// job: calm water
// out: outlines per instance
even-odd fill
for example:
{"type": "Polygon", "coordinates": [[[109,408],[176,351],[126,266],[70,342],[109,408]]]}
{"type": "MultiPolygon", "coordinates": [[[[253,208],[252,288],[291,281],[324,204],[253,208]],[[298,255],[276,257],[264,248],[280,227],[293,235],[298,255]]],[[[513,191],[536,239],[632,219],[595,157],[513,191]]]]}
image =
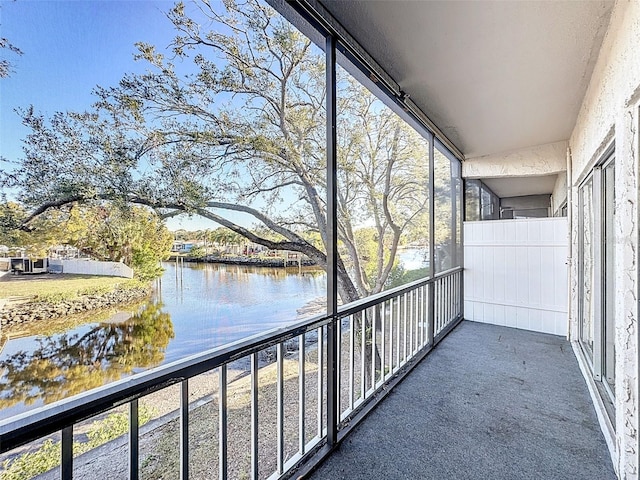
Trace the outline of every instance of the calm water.
{"type": "MultiPolygon", "coordinates": [[[[122,310],[115,315],[92,313],[83,319],[69,318],[37,325],[38,331],[31,332],[4,331],[0,343],[0,418],[5,418],[157,366],[312,315],[309,306],[325,297],[326,275],[320,270],[279,269],[207,264],[184,264],[166,263],[164,276],[158,281],[151,300],[122,310]],[[298,311],[306,306],[305,314],[298,311]]],[[[400,259],[406,270],[424,267],[424,252],[419,249],[400,252],[400,259]]]]}
{"type": "Polygon", "coordinates": [[[325,295],[326,277],[323,271],[306,271],[207,264],[185,264],[182,268],[167,262],[165,272],[158,284],[151,300],[110,317],[88,318],[85,323],[50,327],[52,331],[41,334],[8,339],[0,353],[0,418],[6,418],[21,412],[177,359],[263,331],[292,322],[299,318],[298,309],[325,295]]]}

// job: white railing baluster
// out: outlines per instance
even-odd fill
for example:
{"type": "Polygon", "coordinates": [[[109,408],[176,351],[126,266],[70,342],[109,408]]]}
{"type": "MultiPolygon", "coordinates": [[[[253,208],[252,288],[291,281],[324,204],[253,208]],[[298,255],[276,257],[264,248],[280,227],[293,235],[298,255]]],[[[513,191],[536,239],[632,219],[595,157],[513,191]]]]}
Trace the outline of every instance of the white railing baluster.
{"type": "Polygon", "coordinates": [[[349,373],[350,377],[349,390],[349,396],[350,400],[349,405],[349,409],[353,410],[354,406],[355,384],[355,332],[354,315],[350,315],[349,318],[350,331],[349,335],[350,337],[349,341],[350,349],[350,358],[349,373]]]}
{"type": "Polygon", "coordinates": [[[361,394],[360,398],[361,400],[365,398],[366,388],[366,364],[365,360],[366,356],[366,316],[364,311],[360,312],[361,334],[361,348],[360,352],[361,362],[361,394]]]}
{"type": "Polygon", "coordinates": [[[369,309],[370,313],[371,323],[371,391],[375,390],[376,380],[376,355],[377,351],[376,332],[376,319],[377,315],[376,313],[377,307],[373,307],[369,309]]]}
{"type": "Polygon", "coordinates": [[[306,407],[305,403],[306,399],[305,380],[305,336],[303,333],[298,339],[299,374],[299,429],[298,433],[299,439],[299,452],[302,456],[305,452],[306,439],[305,438],[305,423],[306,407]]]}
{"type": "Polygon", "coordinates": [[[189,476],[189,407],[188,384],[188,379],[180,381],[180,476],[181,480],[188,480],[189,476]]]}
{"type": "Polygon", "coordinates": [[[382,358],[381,363],[381,378],[380,376],[381,383],[384,382],[386,375],[386,328],[386,309],[387,303],[386,301],[382,303],[381,324],[381,354],[382,358]]]}
{"type": "Polygon", "coordinates": [[[227,365],[225,364],[219,367],[219,388],[218,392],[219,398],[218,402],[219,406],[219,480],[227,480],[227,458],[228,440],[227,435],[228,431],[227,426],[227,365]]]}
{"type": "Polygon", "coordinates": [[[408,321],[407,316],[407,297],[406,293],[402,295],[403,303],[403,364],[407,362],[407,336],[408,338],[407,329],[407,325],[408,321]]]}
{"type": "Polygon", "coordinates": [[[323,346],[323,327],[319,327],[317,337],[317,359],[318,363],[317,368],[317,413],[318,417],[317,420],[317,434],[318,438],[323,438],[323,401],[324,393],[323,370],[324,361],[323,346]]]}
{"type": "Polygon", "coordinates": [[[258,390],[259,384],[258,379],[259,365],[257,353],[252,353],[250,357],[251,369],[251,451],[251,476],[252,480],[258,480],[258,467],[259,463],[258,448],[258,434],[259,430],[258,415],[258,390]]]}
{"type": "Polygon", "coordinates": [[[396,306],[396,322],[397,326],[396,341],[396,371],[400,366],[400,333],[401,329],[400,327],[401,309],[401,305],[400,296],[395,298],[396,306]]]}
{"type": "Polygon", "coordinates": [[[283,350],[283,343],[281,342],[277,344],[277,353],[276,357],[277,369],[277,377],[276,381],[277,387],[277,398],[276,402],[277,406],[277,474],[283,474],[284,456],[284,378],[283,359],[284,355],[283,350]]]}

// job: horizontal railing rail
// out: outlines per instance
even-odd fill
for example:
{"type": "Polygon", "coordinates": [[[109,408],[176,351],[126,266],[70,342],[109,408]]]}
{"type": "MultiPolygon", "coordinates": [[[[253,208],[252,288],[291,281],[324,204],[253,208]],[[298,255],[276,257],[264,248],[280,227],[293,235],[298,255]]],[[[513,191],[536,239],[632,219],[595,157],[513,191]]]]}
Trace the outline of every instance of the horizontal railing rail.
{"type": "Polygon", "coordinates": [[[331,318],[324,316],[317,316],[292,325],[277,328],[202,352],[94,389],[0,421],[0,454],[9,450],[62,429],[66,425],[76,423],[164,388],[254,353],[276,345],[329,323],[331,318]]]}
{"type": "Polygon", "coordinates": [[[189,380],[199,375],[216,371],[219,384],[215,395],[218,405],[218,460],[219,478],[227,478],[228,460],[228,364],[243,359],[249,360],[250,402],[250,425],[245,425],[251,436],[251,478],[258,478],[259,442],[258,390],[264,387],[259,383],[258,353],[275,348],[275,408],[277,415],[275,423],[275,465],[271,478],[281,478],[292,472],[326,441],[327,418],[337,418],[337,427],[343,434],[355,424],[353,420],[385,386],[405,374],[406,366],[420,360],[462,317],[462,268],[458,267],[340,307],[335,318],[322,315],[259,334],[137,374],[67,399],[44,406],[0,422],[0,454],[61,431],[61,479],[73,478],[73,426],[123,405],[129,405],[129,478],[137,479],[140,461],[138,400],[173,385],[179,385],[180,478],[189,478],[190,424],[189,380]],[[297,405],[295,413],[284,399],[285,385],[291,382],[291,370],[285,371],[285,343],[297,340],[297,405]],[[327,362],[327,331],[331,324],[335,325],[337,336],[337,364],[335,371],[327,362]],[[327,415],[327,383],[336,375],[338,416],[327,415]],[[297,420],[296,433],[284,427],[293,415],[297,420]],[[313,348],[306,350],[310,334],[314,336],[313,348]],[[293,435],[298,439],[294,452],[290,442],[293,435]]]}

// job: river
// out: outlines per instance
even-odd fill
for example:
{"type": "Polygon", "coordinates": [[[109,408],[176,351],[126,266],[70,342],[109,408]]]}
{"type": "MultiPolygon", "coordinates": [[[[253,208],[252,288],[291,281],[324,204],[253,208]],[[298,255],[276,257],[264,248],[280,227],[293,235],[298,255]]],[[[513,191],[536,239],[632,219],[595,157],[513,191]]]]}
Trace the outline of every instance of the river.
{"type": "MultiPolygon", "coordinates": [[[[20,413],[154,367],[263,331],[287,324],[313,314],[313,303],[321,306],[326,294],[326,274],[318,269],[274,268],[188,263],[180,265],[167,261],[163,275],[156,283],[150,300],[121,309],[116,313],[95,313],[82,317],[65,319],[40,326],[37,332],[5,332],[4,345],[0,354],[0,420],[20,413]]],[[[423,255],[408,251],[400,256],[407,269],[419,268],[423,255]]]]}

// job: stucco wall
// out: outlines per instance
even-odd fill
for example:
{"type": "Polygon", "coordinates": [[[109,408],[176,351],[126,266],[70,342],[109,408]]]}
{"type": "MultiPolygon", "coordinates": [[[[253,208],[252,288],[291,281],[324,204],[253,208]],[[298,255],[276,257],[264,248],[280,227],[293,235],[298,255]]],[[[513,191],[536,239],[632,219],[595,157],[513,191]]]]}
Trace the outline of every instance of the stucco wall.
{"type": "Polygon", "coordinates": [[[566,170],[566,157],[567,141],[559,142],[522,149],[515,151],[472,158],[466,158],[462,165],[462,174],[464,178],[518,177],[525,176],[536,176],[557,174],[566,170]]]}
{"type": "Polygon", "coordinates": [[[597,162],[601,161],[603,153],[613,143],[615,147],[615,200],[617,221],[615,227],[615,284],[616,296],[615,307],[616,335],[615,447],[614,461],[621,479],[638,479],[638,337],[637,325],[638,303],[638,266],[636,254],[638,247],[638,138],[640,87],[640,1],[617,2],[612,14],[611,21],[574,130],[570,138],[572,198],[577,199],[570,204],[572,222],[571,307],[571,331],[573,338],[577,338],[578,326],[577,289],[578,261],[577,252],[578,226],[577,187],[597,162]]]}
{"type": "Polygon", "coordinates": [[[567,199],[567,171],[559,173],[558,175],[551,198],[551,214],[555,215],[561,206],[567,199]]]}

